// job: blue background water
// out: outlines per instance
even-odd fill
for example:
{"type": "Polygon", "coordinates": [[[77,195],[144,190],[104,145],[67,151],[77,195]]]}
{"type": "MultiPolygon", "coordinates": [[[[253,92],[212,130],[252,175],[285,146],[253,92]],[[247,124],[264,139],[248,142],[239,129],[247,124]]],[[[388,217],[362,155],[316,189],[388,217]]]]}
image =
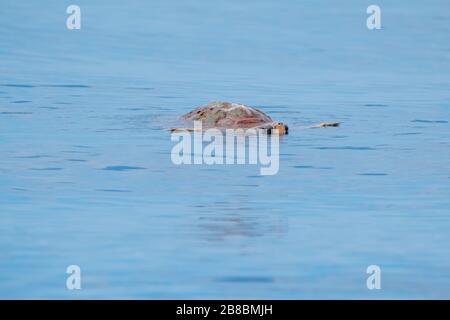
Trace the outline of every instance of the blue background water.
{"type": "Polygon", "coordinates": [[[0,11],[0,298],[406,298],[450,298],[450,168],[449,164],[450,50],[450,1],[375,1],[382,9],[382,30],[370,31],[366,28],[366,8],[373,1],[277,1],[269,0],[235,1],[29,1],[1,0],[0,11]],[[260,176],[258,166],[174,166],[170,160],[171,140],[164,128],[171,119],[211,100],[227,100],[259,107],[276,119],[290,124],[291,134],[280,141],[280,172],[274,176],[260,176]],[[82,291],[66,290],[66,266],[77,263],[82,268],[82,291]],[[82,30],[66,29],[66,7],[74,2],[82,7],[82,30]],[[382,291],[366,289],[366,268],[374,263],[382,269],[382,291]],[[301,126],[324,121],[342,121],[341,128],[300,130],[301,126]]]}

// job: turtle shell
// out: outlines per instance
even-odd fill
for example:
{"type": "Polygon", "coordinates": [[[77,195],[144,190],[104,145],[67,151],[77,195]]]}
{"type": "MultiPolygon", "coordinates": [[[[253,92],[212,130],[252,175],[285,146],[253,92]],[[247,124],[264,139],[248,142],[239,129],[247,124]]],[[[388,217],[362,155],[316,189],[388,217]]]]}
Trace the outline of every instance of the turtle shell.
{"type": "Polygon", "coordinates": [[[273,122],[271,118],[263,112],[257,109],[240,104],[225,102],[212,102],[197,108],[182,116],[182,120],[193,121],[202,121],[202,126],[205,128],[250,128],[273,122]]]}

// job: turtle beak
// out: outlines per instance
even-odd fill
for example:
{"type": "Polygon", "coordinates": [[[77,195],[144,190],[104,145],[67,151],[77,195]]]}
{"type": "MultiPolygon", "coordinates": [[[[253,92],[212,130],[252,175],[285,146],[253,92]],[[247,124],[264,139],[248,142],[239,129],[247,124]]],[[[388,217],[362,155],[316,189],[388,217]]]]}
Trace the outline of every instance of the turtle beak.
{"type": "MultiPolygon", "coordinates": [[[[278,134],[281,135],[289,134],[288,133],[288,126],[287,126],[282,123],[277,123],[272,126],[272,129],[275,129],[278,130],[278,134]]],[[[270,129],[268,130],[267,134],[272,134],[272,130],[271,131],[270,129]]]]}

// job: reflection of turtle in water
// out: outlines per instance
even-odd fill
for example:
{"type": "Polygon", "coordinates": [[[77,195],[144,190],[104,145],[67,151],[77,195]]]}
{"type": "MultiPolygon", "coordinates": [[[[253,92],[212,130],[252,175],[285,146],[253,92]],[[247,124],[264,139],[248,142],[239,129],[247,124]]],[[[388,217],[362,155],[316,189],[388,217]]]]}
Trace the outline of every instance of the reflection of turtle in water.
{"type": "MultiPolygon", "coordinates": [[[[288,134],[289,129],[287,125],[280,122],[275,122],[267,115],[258,109],[239,104],[224,102],[211,102],[209,104],[199,107],[188,113],[182,116],[182,120],[187,121],[201,121],[203,129],[217,128],[220,129],[236,129],[240,128],[247,129],[251,128],[260,129],[267,134],[271,134],[277,132],[281,135],[288,134]]],[[[340,123],[322,123],[313,127],[319,127],[338,126],[340,123]]],[[[169,131],[194,131],[194,128],[173,128],[169,131]]]]}

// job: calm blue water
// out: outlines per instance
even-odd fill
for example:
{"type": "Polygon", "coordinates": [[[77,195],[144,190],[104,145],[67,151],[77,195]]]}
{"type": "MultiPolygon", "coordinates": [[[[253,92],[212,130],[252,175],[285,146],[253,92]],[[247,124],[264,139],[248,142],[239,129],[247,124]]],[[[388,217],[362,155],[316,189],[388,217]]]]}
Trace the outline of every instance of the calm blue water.
{"type": "Polygon", "coordinates": [[[0,298],[136,298],[140,299],[247,298],[297,299],[302,298],[450,298],[450,89],[450,3],[446,1],[375,1],[382,9],[382,30],[370,31],[366,28],[366,7],[374,1],[275,1],[271,0],[195,1],[30,1],[2,0],[0,4],[0,298]],[[212,100],[227,100],[259,107],[275,119],[290,124],[290,134],[280,141],[280,172],[274,176],[260,176],[258,166],[174,166],[169,159],[173,144],[164,128],[173,118],[212,100]],[[74,3],[82,8],[82,30],[69,31],[65,26],[67,6],[74,3]],[[66,268],[73,263],[82,268],[82,291],[66,290],[66,268]],[[382,269],[382,290],[366,289],[366,267],[375,264],[382,269]],[[341,128],[301,130],[302,126],[325,121],[342,121],[341,128]]]}

